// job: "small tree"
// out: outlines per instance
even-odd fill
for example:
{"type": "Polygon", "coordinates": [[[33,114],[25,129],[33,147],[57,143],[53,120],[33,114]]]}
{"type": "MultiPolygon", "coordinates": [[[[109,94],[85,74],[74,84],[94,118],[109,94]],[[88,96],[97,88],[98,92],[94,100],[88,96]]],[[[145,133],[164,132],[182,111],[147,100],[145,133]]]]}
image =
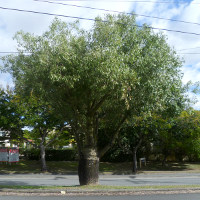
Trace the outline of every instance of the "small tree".
{"type": "Polygon", "coordinates": [[[61,133],[63,133],[66,128],[65,123],[60,120],[53,112],[52,108],[48,104],[44,102],[32,95],[23,98],[18,95],[16,95],[12,92],[8,90],[7,92],[2,90],[1,93],[0,105],[1,115],[1,125],[2,129],[8,131],[10,139],[17,139],[21,141],[26,141],[32,144],[36,148],[40,149],[41,165],[41,171],[47,171],[47,167],[45,157],[45,148],[49,146],[53,142],[54,142],[61,133]],[[52,139],[47,140],[48,137],[52,139]]]}

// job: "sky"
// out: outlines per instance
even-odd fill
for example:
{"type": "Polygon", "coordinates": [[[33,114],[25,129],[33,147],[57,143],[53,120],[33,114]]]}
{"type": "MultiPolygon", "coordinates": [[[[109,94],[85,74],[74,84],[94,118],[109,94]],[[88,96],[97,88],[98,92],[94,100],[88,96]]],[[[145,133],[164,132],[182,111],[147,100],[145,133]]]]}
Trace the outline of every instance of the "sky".
{"type": "MultiPolygon", "coordinates": [[[[74,1],[64,0],[0,0],[0,56],[7,55],[2,52],[15,52],[17,47],[16,43],[13,39],[14,34],[18,31],[21,30],[39,35],[43,33],[48,27],[54,18],[55,16],[12,10],[11,9],[25,10],[62,15],[93,19],[97,16],[103,16],[109,13],[116,14],[116,12],[110,12],[112,11],[116,11],[128,13],[133,12],[137,14],[137,23],[141,24],[145,23],[152,27],[162,29],[173,30],[175,31],[166,31],[162,30],[165,35],[167,36],[169,45],[174,48],[177,52],[185,61],[182,68],[183,76],[182,83],[186,83],[190,80],[194,82],[200,81],[200,0],[87,0],[74,1]],[[76,7],[73,5],[88,7],[98,8],[103,10],[89,9],[81,7],[76,7]],[[170,20],[157,19],[159,18],[164,18],[170,20]],[[175,32],[179,31],[183,33],[175,32]]],[[[10,74],[0,73],[0,84],[3,88],[7,85],[13,86],[12,79],[10,74]]],[[[80,20],[82,27],[89,29],[93,22],[86,20],[80,20]]],[[[200,109],[200,95],[196,95],[196,97],[199,101],[193,106],[196,109],[200,109]]],[[[57,17],[67,22],[74,21],[74,19],[65,17],[57,17]]],[[[0,59],[0,65],[2,65],[2,61],[0,59]]]]}

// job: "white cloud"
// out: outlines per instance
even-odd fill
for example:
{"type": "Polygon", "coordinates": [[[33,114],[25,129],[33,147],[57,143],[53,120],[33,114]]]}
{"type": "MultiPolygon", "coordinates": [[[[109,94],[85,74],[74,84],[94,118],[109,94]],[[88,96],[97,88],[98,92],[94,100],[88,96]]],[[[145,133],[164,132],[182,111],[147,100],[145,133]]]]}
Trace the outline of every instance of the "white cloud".
{"type": "Polygon", "coordinates": [[[184,74],[183,79],[183,83],[185,83],[185,84],[190,81],[196,82],[200,81],[200,62],[191,66],[184,66],[182,69],[182,70],[184,74]]]}
{"type": "Polygon", "coordinates": [[[14,87],[14,85],[12,81],[11,76],[7,73],[0,73],[0,87],[2,88],[6,88],[7,86],[12,87],[14,87]]]}

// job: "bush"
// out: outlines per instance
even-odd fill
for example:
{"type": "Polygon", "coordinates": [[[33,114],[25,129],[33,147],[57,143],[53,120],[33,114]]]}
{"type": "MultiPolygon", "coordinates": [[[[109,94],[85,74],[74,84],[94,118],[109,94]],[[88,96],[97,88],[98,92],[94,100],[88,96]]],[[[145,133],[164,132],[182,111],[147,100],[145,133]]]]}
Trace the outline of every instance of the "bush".
{"type": "MultiPolygon", "coordinates": [[[[74,149],[57,150],[53,149],[46,149],[46,161],[74,161],[76,159],[77,155],[77,151],[74,149]]],[[[24,159],[31,160],[40,160],[40,150],[38,149],[20,149],[20,153],[23,157],[24,159]]]]}
{"type": "Polygon", "coordinates": [[[73,149],[59,150],[52,149],[48,149],[46,152],[46,160],[49,161],[74,161],[76,159],[77,155],[77,151],[73,149]]]}
{"type": "Polygon", "coordinates": [[[20,147],[19,152],[21,157],[28,160],[39,160],[40,158],[40,150],[38,149],[21,149],[20,147]]]}
{"type": "Polygon", "coordinates": [[[128,154],[126,154],[119,148],[113,148],[111,149],[107,152],[105,154],[100,160],[102,162],[123,162],[130,161],[128,162],[132,161],[132,155],[128,154]]]}

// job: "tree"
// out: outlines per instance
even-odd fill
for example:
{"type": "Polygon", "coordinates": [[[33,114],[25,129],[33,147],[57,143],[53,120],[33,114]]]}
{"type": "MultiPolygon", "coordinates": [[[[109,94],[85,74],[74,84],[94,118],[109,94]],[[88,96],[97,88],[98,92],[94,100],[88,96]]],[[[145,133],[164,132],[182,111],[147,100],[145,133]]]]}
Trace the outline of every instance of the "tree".
{"type": "Polygon", "coordinates": [[[181,75],[180,72],[181,62],[173,50],[167,45],[165,37],[160,33],[155,33],[145,25],[141,28],[137,27],[134,16],[121,14],[116,16],[108,15],[103,19],[97,17],[93,27],[90,31],[85,31],[79,28],[77,23],[73,24],[67,24],[56,19],[51,25],[48,31],[41,36],[36,36],[29,33],[19,32],[15,37],[18,43],[19,55],[5,57],[5,65],[8,70],[13,76],[17,92],[26,95],[32,92],[44,100],[48,102],[71,127],[71,131],[75,136],[77,142],[79,155],[79,169],[78,167],[79,180],[81,185],[92,184],[98,184],[98,178],[99,158],[112,146],[118,135],[121,127],[126,120],[131,115],[142,115],[145,113],[151,113],[152,110],[160,110],[164,108],[167,103],[172,102],[175,97],[183,98],[182,91],[181,75]],[[99,136],[98,131],[100,126],[109,127],[112,131],[109,142],[100,149],[97,146],[99,136]]]}
{"type": "Polygon", "coordinates": [[[162,153],[163,156],[162,165],[165,165],[167,157],[171,155],[175,156],[175,158],[181,161],[182,161],[184,157],[188,156],[189,158],[198,159],[200,151],[199,134],[200,133],[199,124],[199,111],[196,111],[190,108],[190,109],[182,111],[179,115],[169,117],[169,116],[165,118],[161,116],[157,116],[157,117],[154,123],[155,127],[154,129],[157,130],[153,136],[153,143],[156,150],[157,148],[157,153],[162,153]]]}
{"type": "Polygon", "coordinates": [[[192,109],[188,110],[186,110],[181,113],[174,121],[174,127],[172,127],[172,130],[175,138],[177,142],[176,144],[175,151],[175,155],[182,161],[185,156],[186,158],[186,156],[191,160],[198,160],[200,157],[200,125],[199,127],[200,119],[200,111],[192,109]]]}
{"type": "Polygon", "coordinates": [[[1,89],[0,107],[1,119],[0,128],[8,132],[9,140],[17,139],[21,141],[25,141],[30,143],[36,148],[40,149],[41,167],[41,171],[47,171],[47,168],[45,156],[45,148],[49,146],[53,142],[63,133],[66,126],[64,122],[63,122],[55,115],[51,106],[32,95],[24,97],[23,98],[18,95],[14,94],[11,90],[7,90],[7,92],[1,89]],[[49,140],[46,139],[49,137],[49,140]],[[33,142],[29,141],[32,140],[33,142]]]}
{"type": "Polygon", "coordinates": [[[45,149],[58,138],[61,134],[65,133],[66,129],[66,124],[56,116],[53,110],[49,104],[32,95],[22,98],[18,96],[14,99],[16,105],[21,116],[21,120],[24,126],[24,128],[28,127],[28,131],[24,131],[23,138],[25,140],[29,139],[29,143],[30,139],[34,141],[30,143],[34,145],[34,147],[40,149],[41,169],[41,171],[47,171],[47,168],[45,156],[45,149]]]}
{"type": "Polygon", "coordinates": [[[132,171],[135,175],[137,172],[137,155],[138,149],[145,144],[149,143],[149,145],[152,141],[153,136],[155,131],[156,131],[155,124],[155,116],[153,116],[151,117],[144,118],[140,117],[136,117],[131,119],[131,122],[129,119],[129,123],[128,123],[121,129],[119,139],[118,137],[118,142],[121,149],[126,153],[131,154],[133,159],[132,171]]]}
{"type": "Polygon", "coordinates": [[[21,122],[21,117],[17,111],[16,107],[12,104],[13,97],[13,93],[11,89],[7,88],[6,90],[1,88],[0,89],[0,130],[7,134],[3,137],[0,139],[4,140],[6,139],[10,141],[10,142],[15,141],[16,143],[21,142],[21,140],[17,135],[17,133],[21,133],[22,131],[23,126],[21,122]]]}

